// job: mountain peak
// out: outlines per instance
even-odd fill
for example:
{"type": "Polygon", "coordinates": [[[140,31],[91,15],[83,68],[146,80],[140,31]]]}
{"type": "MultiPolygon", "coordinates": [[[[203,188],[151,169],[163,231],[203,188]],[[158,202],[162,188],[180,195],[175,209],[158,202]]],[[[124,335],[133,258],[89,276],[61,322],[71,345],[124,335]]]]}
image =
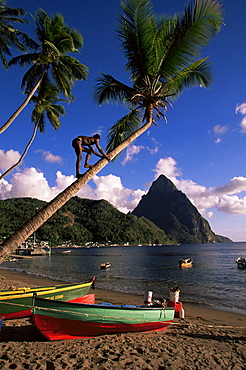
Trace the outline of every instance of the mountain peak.
{"type": "Polygon", "coordinates": [[[143,216],[151,221],[160,228],[165,231],[166,234],[171,236],[179,243],[199,243],[218,242],[223,241],[227,238],[217,236],[211,229],[207,220],[203,218],[196,208],[182,191],[179,191],[169,178],[161,174],[152,184],[147,194],[143,196],[136,208],[131,213],[141,218],[143,216]]]}
{"type": "Polygon", "coordinates": [[[164,175],[160,175],[152,184],[149,190],[149,192],[154,191],[161,191],[165,193],[173,192],[178,190],[174,184],[173,185],[172,181],[165,176],[164,175]]]}

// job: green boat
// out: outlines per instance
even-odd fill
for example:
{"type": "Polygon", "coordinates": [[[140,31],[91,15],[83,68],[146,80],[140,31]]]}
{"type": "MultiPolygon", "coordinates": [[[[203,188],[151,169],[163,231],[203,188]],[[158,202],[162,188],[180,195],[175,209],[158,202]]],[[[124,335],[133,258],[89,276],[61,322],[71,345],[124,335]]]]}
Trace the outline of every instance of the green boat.
{"type": "Polygon", "coordinates": [[[6,290],[0,291],[0,316],[4,317],[4,319],[13,319],[26,317],[31,316],[32,312],[32,299],[34,293],[49,300],[54,300],[76,302],[87,302],[85,298],[91,287],[94,288],[94,282],[95,278],[91,278],[90,282],[77,284],[67,284],[42,287],[26,288],[19,288],[11,290],[6,290]]]}
{"type": "Polygon", "coordinates": [[[164,330],[173,322],[175,309],[159,304],[147,306],[124,305],[102,304],[85,304],[56,301],[47,300],[34,295],[33,304],[33,320],[38,330],[49,340],[55,340],[74,339],[87,338],[101,335],[128,332],[135,332],[159,330],[164,330]]]}

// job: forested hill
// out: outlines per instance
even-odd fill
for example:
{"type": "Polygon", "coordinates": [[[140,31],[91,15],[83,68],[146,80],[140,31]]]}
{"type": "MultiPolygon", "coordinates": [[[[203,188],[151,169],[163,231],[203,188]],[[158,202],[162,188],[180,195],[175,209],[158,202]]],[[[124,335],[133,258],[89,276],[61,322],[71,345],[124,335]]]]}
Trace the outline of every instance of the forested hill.
{"type": "MultiPolygon", "coordinates": [[[[118,210],[105,200],[92,200],[75,197],[68,202],[37,230],[36,235],[36,241],[49,241],[51,245],[56,245],[66,241],[70,241],[75,244],[82,245],[89,242],[93,242],[117,244],[168,244],[176,243],[175,239],[166,235],[165,232],[150,221],[143,217],[139,217],[130,214],[126,215],[118,210]]],[[[27,220],[31,218],[36,212],[46,204],[46,202],[30,198],[12,198],[14,199],[0,200],[0,241],[7,237],[27,220]]]]}

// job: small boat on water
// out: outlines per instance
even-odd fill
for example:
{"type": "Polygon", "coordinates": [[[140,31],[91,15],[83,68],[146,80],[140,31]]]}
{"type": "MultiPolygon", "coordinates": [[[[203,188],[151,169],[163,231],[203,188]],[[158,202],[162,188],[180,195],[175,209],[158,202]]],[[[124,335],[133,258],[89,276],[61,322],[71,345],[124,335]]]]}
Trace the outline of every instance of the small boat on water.
{"type": "Polygon", "coordinates": [[[104,263],[103,262],[100,266],[101,269],[109,269],[111,266],[112,265],[108,262],[104,263]]]}
{"type": "Polygon", "coordinates": [[[71,252],[71,250],[66,250],[62,251],[56,251],[57,254],[70,254],[71,252]]]}
{"type": "Polygon", "coordinates": [[[37,328],[47,339],[52,340],[77,339],[86,338],[102,335],[129,332],[156,331],[164,330],[173,322],[175,312],[174,307],[166,307],[161,304],[148,306],[122,305],[114,305],[110,303],[94,304],[82,304],[58,301],[52,301],[34,296],[33,303],[33,320],[37,328]]]}
{"type": "Polygon", "coordinates": [[[13,319],[26,317],[31,316],[32,310],[32,301],[33,295],[35,292],[38,296],[47,298],[50,300],[59,300],[75,302],[88,302],[83,297],[87,295],[91,287],[94,288],[94,282],[95,278],[92,278],[90,282],[87,283],[58,285],[42,287],[26,288],[19,288],[10,290],[6,290],[0,291],[0,316],[2,316],[6,319],[13,319]]]}
{"type": "Polygon", "coordinates": [[[181,259],[179,262],[179,267],[182,268],[191,267],[193,266],[193,262],[192,258],[187,258],[189,259],[181,259]]]}
{"type": "Polygon", "coordinates": [[[238,257],[236,261],[238,268],[242,269],[246,269],[246,258],[242,257],[238,257]]]}

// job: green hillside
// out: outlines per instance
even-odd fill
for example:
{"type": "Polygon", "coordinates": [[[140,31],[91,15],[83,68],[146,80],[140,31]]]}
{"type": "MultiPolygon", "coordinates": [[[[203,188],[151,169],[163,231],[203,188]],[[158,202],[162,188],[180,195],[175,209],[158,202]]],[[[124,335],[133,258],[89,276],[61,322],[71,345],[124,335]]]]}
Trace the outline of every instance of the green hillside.
{"type": "MultiPolygon", "coordinates": [[[[138,244],[139,240],[143,244],[169,244],[177,242],[172,238],[167,236],[164,231],[159,228],[150,221],[143,217],[139,217],[129,214],[127,215],[119,211],[108,202],[104,200],[91,200],[74,197],[36,231],[36,241],[49,241],[50,245],[57,245],[66,241],[70,241],[75,244],[82,245],[89,242],[107,243],[114,244],[138,244]]],[[[30,198],[12,198],[14,199],[0,200],[0,241],[8,236],[36,213],[46,202],[30,198]]]]}

